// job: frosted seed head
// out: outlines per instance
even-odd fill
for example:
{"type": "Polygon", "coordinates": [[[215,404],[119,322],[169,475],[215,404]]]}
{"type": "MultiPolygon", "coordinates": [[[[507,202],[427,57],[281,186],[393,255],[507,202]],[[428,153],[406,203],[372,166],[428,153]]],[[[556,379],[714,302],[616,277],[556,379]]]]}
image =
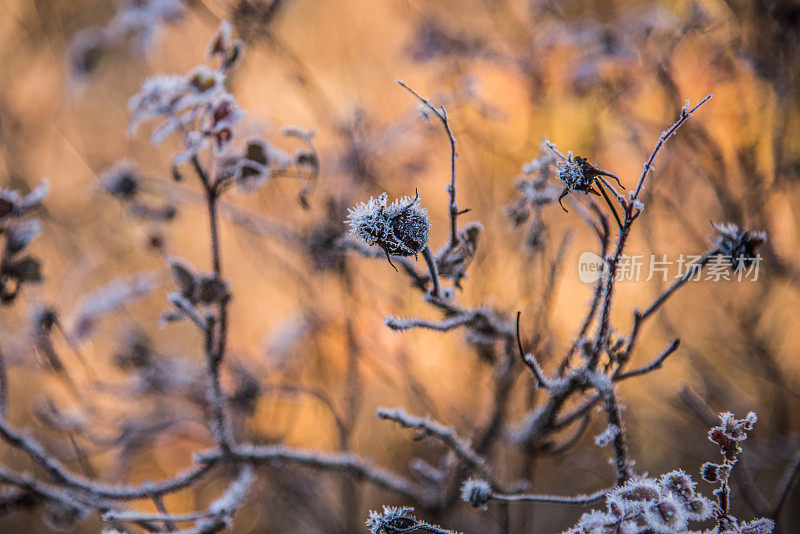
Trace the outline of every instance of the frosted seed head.
{"type": "Polygon", "coordinates": [[[69,45],[67,56],[70,69],[70,73],[76,80],[81,81],[91,75],[98,67],[102,59],[107,53],[109,49],[109,43],[102,31],[95,28],[87,28],[76,35],[69,45]]]}
{"type": "Polygon", "coordinates": [[[365,523],[371,534],[392,534],[400,532],[410,532],[413,527],[419,523],[411,514],[414,508],[404,507],[392,507],[384,506],[382,514],[375,511],[370,511],[369,517],[365,523]]]}
{"type": "Polygon", "coordinates": [[[718,247],[721,255],[730,258],[731,265],[734,269],[739,268],[744,265],[750,265],[756,258],[756,248],[767,240],[767,233],[760,231],[750,231],[744,230],[732,223],[719,224],[717,223],[711,223],[712,227],[716,231],[717,235],[711,238],[712,243],[718,247]]]}
{"type": "Polygon", "coordinates": [[[117,163],[111,168],[104,172],[99,177],[100,181],[104,190],[116,198],[124,200],[129,200],[135,197],[140,188],[139,178],[133,164],[127,161],[123,161],[117,163]]]}
{"type": "Polygon", "coordinates": [[[469,479],[464,482],[461,488],[461,500],[470,504],[474,507],[479,507],[485,505],[490,499],[492,495],[492,490],[489,483],[480,479],[469,479]]]}
{"type": "Polygon", "coordinates": [[[412,198],[404,196],[387,205],[388,195],[384,193],[377,198],[372,198],[367,202],[359,204],[349,210],[346,222],[350,225],[351,234],[371,245],[379,245],[387,254],[403,256],[415,255],[423,251],[428,244],[430,232],[430,222],[426,208],[419,207],[419,195],[412,198]]]}
{"type": "Polygon", "coordinates": [[[587,174],[584,169],[584,166],[581,164],[580,159],[572,159],[565,161],[559,163],[557,167],[557,178],[562,182],[568,190],[577,190],[582,191],[588,189],[592,184],[595,177],[587,174]]]}

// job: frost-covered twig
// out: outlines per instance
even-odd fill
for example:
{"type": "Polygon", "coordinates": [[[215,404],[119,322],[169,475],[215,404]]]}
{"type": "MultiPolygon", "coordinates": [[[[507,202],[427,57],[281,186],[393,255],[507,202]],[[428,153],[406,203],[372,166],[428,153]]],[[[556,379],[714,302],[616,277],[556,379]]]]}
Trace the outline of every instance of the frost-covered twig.
{"type": "Polygon", "coordinates": [[[428,502],[428,496],[419,486],[409,480],[387,470],[375,466],[370,462],[354,454],[348,453],[327,453],[311,450],[294,449],[279,445],[243,445],[238,445],[227,453],[217,450],[202,453],[197,456],[197,461],[202,464],[214,464],[226,458],[230,461],[254,463],[276,463],[294,464],[329,471],[340,471],[365,480],[383,488],[411,498],[418,502],[428,502]]]}
{"type": "Polygon", "coordinates": [[[376,416],[380,419],[393,421],[407,428],[416,429],[424,435],[432,436],[440,441],[451,450],[463,461],[483,477],[492,480],[494,478],[483,457],[474,451],[470,443],[460,438],[452,428],[446,427],[428,418],[422,418],[410,415],[401,409],[378,408],[376,416]]]}
{"type": "Polygon", "coordinates": [[[482,506],[491,500],[507,502],[534,502],[567,504],[586,505],[603,499],[611,489],[600,490],[591,494],[585,494],[570,496],[563,496],[525,493],[505,494],[493,491],[488,482],[478,479],[469,479],[461,486],[461,499],[465,502],[469,503],[476,507],[482,506]]]}
{"type": "Polygon", "coordinates": [[[405,331],[414,328],[422,328],[442,332],[446,332],[465,325],[469,323],[474,317],[466,314],[464,315],[459,315],[448,318],[441,321],[435,321],[419,318],[411,318],[405,319],[392,316],[385,318],[385,324],[391,329],[397,331],[405,331]]]}
{"type": "Polygon", "coordinates": [[[644,165],[642,173],[640,177],[633,195],[632,200],[638,199],[643,188],[647,176],[651,169],[656,156],[665,143],[688,119],[692,117],[693,113],[714,96],[709,94],[691,108],[688,103],[681,109],[679,119],[669,128],[662,133],[648,159],[644,165]]]}
{"type": "Polygon", "coordinates": [[[537,386],[546,389],[550,388],[550,382],[545,376],[538,361],[533,354],[527,353],[524,352],[520,335],[520,324],[521,312],[518,310],[516,317],[516,341],[520,357],[530,370],[537,382],[537,386]]]}
{"type": "Polygon", "coordinates": [[[628,446],[626,442],[624,423],[622,419],[621,412],[616,390],[613,387],[603,394],[604,406],[608,421],[608,427],[614,429],[612,442],[614,453],[615,467],[617,475],[617,485],[622,485],[630,479],[632,474],[629,456],[628,446]]]}
{"type": "Polygon", "coordinates": [[[446,110],[443,105],[437,109],[429,100],[423,97],[406,85],[403,81],[397,80],[397,83],[407,90],[413,95],[429,110],[433,113],[442,124],[447,135],[451,150],[450,165],[451,172],[450,183],[448,187],[449,199],[450,234],[449,247],[453,247],[457,243],[458,235],[457,218],[460,213],[456,201],[456,168],[455,164],[457,156],[456,145],[456,141],[452,132],[446,110]]]}
{"type": "Polygon", "coordinates": [[[615,372],[614,379],[615,381],[619,381],[649,373],[657,369],[661,368],[665,360],[678,349],[680,345],[680,339],[675,339],[660,355],[647,365],[630,371],[619,373],[615,372]]]}

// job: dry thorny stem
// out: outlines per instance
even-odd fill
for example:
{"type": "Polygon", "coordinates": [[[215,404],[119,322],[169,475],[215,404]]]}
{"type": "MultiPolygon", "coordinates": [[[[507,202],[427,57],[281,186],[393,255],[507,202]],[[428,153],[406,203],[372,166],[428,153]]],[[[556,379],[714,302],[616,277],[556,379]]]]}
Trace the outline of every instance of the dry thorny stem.
{"type": "MultiPolygon", "coordinates": [[[[403,83],[398,82],[441,122],[450,144],[450,178],[448,187],[449,241],[435,256],[426,242],[422,253],[430,274],[422,274],[406,254],[393,257],[428,303],[444,316],[440,320],[388,317],[385,324],[396,331],[423,328],[444,332],[463,327],[478,345],[501,345],[500,354],[494,354],[493,398],[488,419],[477,424],[468,438],[460,436],[455,429],[428,418],[412,416],[401,410],[379,409],[377,416],[439,441],[450,453],[439,468],[417,463],[418,481],[381,468],[351,452],[330,453],[238,441],[233,428],[229,404],[219,376],[226,363],[230,296],[225,290],[205,312],[181,295],[170,298],[174,306],[203,332],[208,425],[215,447],[196,453],[192,467],[162,481],[128,485],[103,483],[92,477],[76,474],[25,432],[15,429],[7,420],[8,390],[5,363],[0,352],[0,439],[26,454],[49,477],[47,482],[0,467],[0,481],[23,492],[19,495],[55,505],[79,518],[94,511],[121,532],[130,524],[151,532],[175,532],[181,523],[193,525],[183,532],[210,533],[226,528],[235,512],[243,505],[257,465],[295,465],[339,473],[392,492],[432,514],[441,514],[457,501],[462,481],[471,474],[481,478],[488,486],[472,503],[498,501],[501,530],[508,530],[506,503],[533,502],[589,505],[605,498],[608,488],[569,497],[528,493],[526,483],[504,481],[492,470],[491,453],[501,442],[515,446],[531,457],[564,451],[575,444],[587,428],[592,408],[601,403],[608,422],[608,443],[612,445],[615,475],[608,486],[621,487],[635,477],[616,383],[656,371],[680,347],[677,338],[648,364],[628,370],[642,325],[721,250],[714,245],[681,277],[641,310],[634,311],[631,331],[617,343],[612,343],[613,328],[611,319],[618,268],[633,226],[642,211],[641,196],[657,155],[667,141],[712,95],[692,107],[684,106],[677,121],[662,133],[643,168],[634,191],[626,197],[619,193],[601,174],[592,175],[619,228],[612,255],[606,256],[613,236],[605,213],[590,197],[587,208],[571,198],[580,217],[597,235],[606,267],[597,283],[577,335],[550,377],[536,356],[524,349],[519,311],[514,320],[488,307],[469,308],[457,303],[455,290],[463,274],[442,271],[445,259],[467,244],[466,229],[459,231],[457,218],[470,210],[459,210],[456,199],[456,141],[445,106],[438,107],[403,83]],[[227,490],[204,510],[186,513],[169,513],[164,504],[164,496],[196,486],[221,467],[233,473],[227,490]],[[543,397],[516,428],[508,428],[508,409],[515,380],[526,367],[533,376],[533,389],[543,397]],[[159,513],[141,513],[128,508],[127,501],[152,501],[159,513]],[[557,437],[577,423],[575,433],[558,444],[557,437]],[[444,277],[453,280],[454,289],[441,287],[444,277]],[[575,365],[576,351],[582,359],[575,365]]],[[[254,218],[242,215],[223,203],[222,196],[231,183],[218,165],[203,163],[195,151],[188,159],[202,189],[209,222],[208,238],[213,282],[223,283],[220,225],[221,214],[251,222],[254,218]]],[[[377,532],[449,531],[414,519],[406,509],[386,509],[383,514],[374,514],[367,523],[378,529],[396,520],[394,530],[373,530],[377,532]]],[[[800,471],[800,454],[788,468],[768,515],[777,518],[800,471]]],[[[354,252],[367,258],[381,258],[384,254],[346,237],[335,244],[343,252],[354,252]]],[[[351,429],[329,402],[342,436],[351,429]]],[[[313,182],[320,168],[310,141],[313,159],[313,182]]],[[[555,280],[560,264],[554,261],[550,279],[555,280]]],[[[188,124],[178,121],[182,131],[188,124]]]]}

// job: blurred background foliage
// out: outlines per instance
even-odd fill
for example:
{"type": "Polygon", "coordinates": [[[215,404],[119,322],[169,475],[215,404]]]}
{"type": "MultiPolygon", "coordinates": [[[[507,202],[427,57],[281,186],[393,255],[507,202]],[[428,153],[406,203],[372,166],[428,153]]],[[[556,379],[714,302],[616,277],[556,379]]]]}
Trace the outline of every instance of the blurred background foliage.
{"type": "MultiPolygon", "coordinates": [[[[192,395],[202,398],[202,339],[188,324],[158,325],[170,285],[163,256],[177,255],[206,270],[208,262],[207,218],[192,184],[170,182],[170,161],[178,143],[151,146],[146,135],[126,136],[127,102],[149,75],[186,72],[203,60],[207,39],[226,17],[248,45],[230,87],[247,116],[242,131],[263,134],[288,150],[297,146],[277,133],[286,124],[315,129],[322,173],[305,209],[297,200],[303,184],[290,178],[276,179],[254,195],[230,195],[239,212],[228,211],[222,230],[224,273],[233,291],[226,387],[242,395],[237,432],[252,439],[330,450],[351,450],[404,473],[415,456],[436,465],[443,450],[373,417],[376,406],[400,406],[453,425],[465,437],[485,422],[493,392],[491,350],[480,350],[460,333],[392,332],[382,324],[385,315],[431,315],[415,291],[388,264],[355,257],[326,256],[313,244],[341,233],[347,206],[386,190],[393,197],[419,190],[433,220],[433,249],[447,241],[448,146],[438,124],[423,121],[414,100],[394,82],[398,78],[447,108],[458,143],[459,206],[472,209],[462,220],[480,220],[485,229],[459,298],[470,305],[487,305],[511,316],[521,309],[524,339],[548,369],[556,365],[582,318],[592,288],[577,280],[577,257],[596,242],[575,214],[549,207],[541,218],[513,228],[505,209],[516,199],[515,182],[545,137],[619,175],[624,185],[632,187],[659,133],[671,123],[685,100],[715,95],[660,156],[646,196],[645,221],[631,239],[631,254],[701,254],[707,247],[708,221],[727,221],[769,233],[758,282],[690,283],[647,328],[638,357],[642,363],[677,335],[684,343],[663,370],[620,386],[637,470],[657,474],[679,466],[692,473],[715,452],[705,437],[706,427],[680,398],[685,384],[715,411],[759,412],[760,420],[744,454],[757,486],[768,499],[800,438],[800,360],[797,356],[800,300],[800,3],[789,1],[730,0],[687,2],[484,0],[435,1],[193,0],[183,21],[167,25],[145,55],[124,47],[106,52],[85,80],[70,74],[67,47],[79,30],[107,23],[117,6],[108,0],[4,0],[0,8],[0,171],[2,186],[29,191],[46,175],[51,182],[42,235],[32,248],[42,260],[46,280],[1,310],[0,339],[10,367],[10,419],[28,427],[73,466],[111,481],[158,479],[189,464],[191,452],[210,444],[192,395]],[[171,221],[144,220],[102,191],[97,175],[124,157],[136,161],[146,178],[146,193],[179,209],[171,221]],[[71,340],[88,296],[118,278],[148,271],[156,281],[155,292],[97,320],[90,335],[71,340]],[[65,333],[51,338],[64,370],[54,370],[38,343],[31,317],[36,305],[52,306],[65,333]],[[92,441],[43,425],[41,414],[54,406],[89,427],[92,441]],[[158,361],[159,386],[142,387],[137,371],[119,363],[133,353],[158,361]]],[[[295,469],[265,469],[256,494],[236,517],[234,532],[356,532],[370,507],[400,501],[366,486],[345,500],[340,477],[295,469]]],[[[495,450],[499,472],[510,480],[523,474],[538,492],[573,493],[604,487],[613,476],[607,453],[592,442],[604,425],[599,417],[570,452],[525,458],[495,450]]],[[[582,510],[558,505],[519,505],[510,511],[517,532],[553,532],[572,524],[582,510]]],[[[646,304],[664,284],[653,280],[621,283],[613,321],[622,332],[630,326],[632,308],[646,304]]],[[[491,532],[492,515],[457,505],[441,522],[466,532],[491,532]]],[[[215,481],[166,499],[171,511],[191,510],[220,490],[215,481]]],[[[507,420],[518,423],[535,400],[529,377],[519,376],[507,420]]],[[[0,519],[3,532],[45,532],[37,512],[0,519]]],[[[783,520],[784,533],[800,530],[800,496],[792,497],[783,520]]],[[[0,446],[3,464],[25,466],[22,455],[0,446]]],[[[745,518],[754,515],[739,492],[735,504],[745,518]]],[[[100,524],[91,519],[77,531],[96,532],[100,524]]]]}

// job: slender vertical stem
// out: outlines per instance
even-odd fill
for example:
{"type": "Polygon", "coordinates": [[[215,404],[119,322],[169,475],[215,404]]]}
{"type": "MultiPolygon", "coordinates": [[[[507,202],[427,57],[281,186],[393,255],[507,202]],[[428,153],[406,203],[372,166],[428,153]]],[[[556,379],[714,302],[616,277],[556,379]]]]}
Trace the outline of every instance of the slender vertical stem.
{"type": "Polygon", "coordinates": [[[429,268],[432,282],[432,293],[434,297],[438,299],[441,298],[438,270],[435,259],[429,246],[426,245],[425,249],[421,252],[429,268]]]}
{"type": "MultiPolygon", "coordinates": [[[[208,389],[208,400],[211,411],[212,422],[211,426],[212,434],[222,450],[227,453],[232,449],[232,439],[228,414],[220,380],[220,373],[221,365],[224,359],[227,337],[227,329],[228,319],[227,315],[228,297],[224,297],[217,305],[217,316],[208,320],[205,332],[205,349],[209,382],[208,389]]],[[[207,207],[209,217],[210,245],[212,268],[215,278],[222,280],[222,268],[220,244],[218,207],[219,193],[216,183],[212,181],[209,175],[195,155],[191,160],[193,166],[205,190],[207,207]]]]}
{"type": "Polygon", "coordinates": [[[5,358],[0,348],[0,419],[4,419],[6,415],[8,398],[8,382],[5,358]]]}
{"type": "Polygon", "coordinates": [[[439,119],[443,126],[449,142],[451,155],[450,158],[450,182],[448,186],[449,200],[450,234],[449,248],[453,247],[457,244],[458,235],[457,218],[459,214],[464,213],[459,211],[456,201],[456,168],[455,163],[458,156],[456,141],[451,129],[448,116],[444,106],[436,107],[428,100],[407,86],[404,82],[397,80],[397,83],[408,91],[413,95],[439,119]]]}
{"type": "Polygon", "coordinates": [[[211,248],[212,266],[214,273],[218,278],[221,277],[221,265],[219,245],[218,215],[217,210],[217,193],[210,189],[207,193],[207,203],[209,215],[211,248]]]}
{"type": "Polygon", "coordinates": [[[800,450],[798,450],[793,457],[792,461],[786,470],[780,484],[780,488],[777,494],[776,502],[770,515],[773,519],[777,520],[790,494],[792,489],[795,485],[800,477],[800,450]]]}
{"type": "MultiPolygon", "coordinates": [[[[153,495],[152,499],[159,513],[164,514],[165,516],[169,514],[164,502],[162,495],[153,495]]],[[[164,521],[164,527],[167,532],[173,532],[177,531],[177,527],[173,521],[166,519],[164,521]]]]}
{"type": "Polygon", "coordinates": [[[599,190],[610,209],[619,227],[620,231],[624,228],[621,220],[610,198],[604,188],[601,182],[597,182],[597,189],[599,190]]]}
{"type": "Polygon", "coordinates": [[[613,445],[615,457],[615,466],[617,474],[617,485],[622,485],[632,476],[628,456],[628,448],[625,439],[624,428],[618,401],[616,394],[616,390],[613,388],[604,395],[604,405],[609,425],[613,425],[617,430],[616,434],[613,440],[613,445]]]}
{"type": "Polygon", "coordinates": [[[497,510],[498,530],[499,534],[509,534],[510,530],[509,506],[507,502],[502,502],[497,505],[497,510]]]}

